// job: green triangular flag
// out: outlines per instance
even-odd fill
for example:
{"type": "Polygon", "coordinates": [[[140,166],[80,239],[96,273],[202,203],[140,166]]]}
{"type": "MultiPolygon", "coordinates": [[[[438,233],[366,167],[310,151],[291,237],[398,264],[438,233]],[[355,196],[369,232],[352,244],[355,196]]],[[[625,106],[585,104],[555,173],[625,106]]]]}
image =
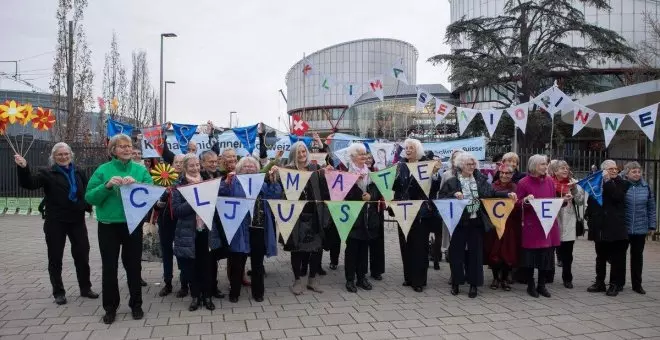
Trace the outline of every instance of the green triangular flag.
{"type": "Polygon", "coordinates": [[[359,215],[362,208],[365,202],[363,201],[326,201],[329,210],[336,227],[343,245],[344,244],[348,235],[352,228],[354,223],[359,215]]]}
{"type": "Polygon", "coordinates": [[[397,168],[396,165],[380,171],[370,173],[369,175],[372,181],[377,187],[379,191],[385,200],[389,201],[393,200],[394,194],[392,189],[394,180],[396,176],[396,172],[397,168]]]}

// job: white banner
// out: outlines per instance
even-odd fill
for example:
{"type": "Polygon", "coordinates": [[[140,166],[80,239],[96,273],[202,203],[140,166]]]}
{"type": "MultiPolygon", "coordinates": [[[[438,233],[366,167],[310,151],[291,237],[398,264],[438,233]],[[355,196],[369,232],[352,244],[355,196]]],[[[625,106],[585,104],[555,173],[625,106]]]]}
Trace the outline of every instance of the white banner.
{"type": "MultiPolygon", "coordinates": [[[[429,150],[441,158],[449,158],[453,150],[458,149],[469,152],[479,160],[486,160],[486,142],[484,137],[476,137],[444,142],[436,142],[422,143],[424,150],[429,150]]],[[[401,155],[405,157],[405,149],[401,155]]]]}
{"type": "Polygon", "coordinates": [[[122,201],[122,203],[128,227],[129,234],[132,234],[147,213],[161,196],[165,190],[164,187],[149,185],[138,183],[120,186],[120,190],[122,201]]]}
{"type": "Polygon", "coordinates": [[[436,125],[442,123],[442,122],[446,117],[455,107],[455,106],[442,100],[441,99],[436,97],[435,100],[435,107],[434,111],[435,115],[435,123],[436,125]]]}
{"type": "Polygon", "coordinates": [[[527,102],[505,109],[505,111],[511,116],[514,121],[514,124],[521,130],[523,134],[526,132],[526,127],[528,119],[529,107],[529,102],[527,102]]]}
{"type": "Polygon", "coordinates": [[[417,88],[416,106],[415,111],[416,112],[423,112],[426,105],[430,102],[431,98],[433,98],[427,91],[422,88],[417,88]]]}
{"type": "Polygon", "coordinates": [[[555,221],[559,211],[564,201],[562,198],[549,198],[547,199],[532,199],[529,201],[533,208],[539,220],[547,238],[550,232],[555,221]]]}
{"type": "Polygon", "coordinates": [[[388,167],[392,164],[395,154],[396,147],[394,143],[367,143],[368,146],[374,160],[374,167],[379,170],[382,170],[388,167]]]}
{"type": "MultiPolygon", "coordinates": [[[[252,199],[256,199],[260,192],[263,186],[265,178],[265,173],[258,173],[256,174],[242,174],[236,176],[245,194],[246,198],[252,199]]],[[[250,216],[254,216],[254,201],[252,201],[250,212],[250,216]]]]}

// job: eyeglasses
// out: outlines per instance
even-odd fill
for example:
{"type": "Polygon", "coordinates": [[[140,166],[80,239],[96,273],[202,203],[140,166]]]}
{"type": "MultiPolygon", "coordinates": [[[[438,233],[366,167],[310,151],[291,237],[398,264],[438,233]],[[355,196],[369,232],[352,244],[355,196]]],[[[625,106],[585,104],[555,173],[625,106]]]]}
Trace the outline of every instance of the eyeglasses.
{"type": "Polygon", "coordinates": [[[605,169],[608,171],[618,171],[618,168],[607,168],[609,169],[605,169]]]}
{"type": "Polygon", "coordinates": [[[116,145],[116,148],[121,149],[131,149],[133,146],[129,144],[125,144],[127,145],[116,145]]]}

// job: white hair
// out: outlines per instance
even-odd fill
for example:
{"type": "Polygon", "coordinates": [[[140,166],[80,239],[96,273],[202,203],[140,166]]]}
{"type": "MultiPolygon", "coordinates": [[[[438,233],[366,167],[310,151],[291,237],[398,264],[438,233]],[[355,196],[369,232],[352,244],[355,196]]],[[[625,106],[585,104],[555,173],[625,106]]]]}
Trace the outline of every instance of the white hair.
{"type": "Polygon", "coordinates": [[[603,161],[600,166],[601,170],[605,170],[610,166],[615,165],[613,166],[617,166],[615,161],[609,159],[604,161],[603,161]]]}
{"type": "Polygon", "coordinates": [[[456,167],[462,171],[465,167],[466,163],[470,161],[473,161],[475,165],[475,169],[478,169],[479,163],[474,155],[468,152],[462,152],[457,154],[454,160],[455,167],[456,167]]]}
{"type": "Polygon", "coordinates": [[[424,156],[424,150],[422,145],[420,141],[416,139],[410,138],[409,138],[404,141],[404,148],[409,145],[411,145],[415,148],[416,152],[416,160],[421,160],[424,156]]]}
{"type": "Polygon", "coordinates": [[[352,143],[348,148],[347,152],[350,157],[352,158],[358,155],[358,153],[366,153],[366,148],[363,143],[352,143]]]}
{"type": "Polygon", "coordinates": [[[258,160],[252,156],[245,156],[240,159],[236,165],[235,169],[235,173],[238,174],[243,174],[242,169],[245,164],[249,162],[253,163],[258,171],[260,170],[260,164],[258,160]]]}
{"type": "Polygon", "coordinates": [[[74,158],[74,154],[70,146],[66,143],[62,142],[57,142],[53,147],[51,151],[50,155],[48,159],[49,163],[51,166],[55,164],[54,156],[58,149],[62,148],[66,148],[69,152],[71,155],[71,162],[73,162],[74,158]]]}
{"type": "Polygon", "coordinates": [[[542,163],[548,163],[547,160],[547,155],[535,154],[530,157],[528,161],[527,168],[528,173],[532,174],[533,175],[538,175],[537,170],[538,165],[542,163]]]}

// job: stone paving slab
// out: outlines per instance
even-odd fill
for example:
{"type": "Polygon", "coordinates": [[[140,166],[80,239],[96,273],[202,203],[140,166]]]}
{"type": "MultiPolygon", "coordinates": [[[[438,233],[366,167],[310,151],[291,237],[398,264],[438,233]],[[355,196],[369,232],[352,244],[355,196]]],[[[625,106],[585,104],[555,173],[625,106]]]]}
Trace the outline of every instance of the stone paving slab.
{"type": "MultiPolygon", "coordinates": [[[[594,277],[594,257],[593,244],[584,240],[577,241],[575,247],[574,280],[575,290],[566,290],[559,281],[548,286],[553,298],[537,299],[527,296],[524,286],[516,285],[510,293],[482,287],[477,299],[468,299],[466,287],[459,296],[450,296],[448,287],[449,267],[444,262],[439,271],[429,270],[428,288],[421,294],[402,286],[402,271],[397,235],[392,225],[386,227],[386,271],[383,282],[373,282],[374,290],[349,293],[344,290],[343,265],[321,279],[325,292],[320,294],[307,292],[300,296],[292,296],[288,287],[292,280],[288,253],[280,251],[280,255],[265,261],[267,274],[265,300],[260,303],[251,300],[249,287],[242,289],[240,302],[233,304],[225,300],[215,301],[217,310],[187,311],[189,300],[176,298],[172,295],[162,298],[157,295],[161,287],[161,264],[157,262],[143,262],[142,276],[149,284],[143,291],[145,319],[132,321],[127,304],[128,292],[124,270],[119,271],[120,292],[122,299],[116,322],[109,326],[100,322],[103,311],[100,300],[80,299],[69,244],[65,250],[63,278],[67,291],[68,305],[58,306],[53,303],[47,269],[46,247],[40,218],[27,216],[0,216],[0,339],[52,339],[63,340],[144,339],[199,340],[280,339],[316,340],[337,339],[501,339],[505,340],[560,339],[579,340],[660,338],[660,267],[654,264],[660,260],[660,243],[647,242],[645,257],[644,286],[649,294],[642,296],[631,291],[629,284],[619,296],[613,298],[585,292],[594,277]]],[[[90,263],[94,290],[100,292],[101,266],[95,221],[88,220],[90,243],[90,263]]],[[[228,290],[224,260],[219,268],[222,290],[228,290]]],[[[486,270],[486,282],[490,283],[491,273],[486,270]]],[[[323,264],[327,270],[328,258],[327,253],[323,264]]],[[[556,278],[561,279],[559,267],[556,278]]]]}

